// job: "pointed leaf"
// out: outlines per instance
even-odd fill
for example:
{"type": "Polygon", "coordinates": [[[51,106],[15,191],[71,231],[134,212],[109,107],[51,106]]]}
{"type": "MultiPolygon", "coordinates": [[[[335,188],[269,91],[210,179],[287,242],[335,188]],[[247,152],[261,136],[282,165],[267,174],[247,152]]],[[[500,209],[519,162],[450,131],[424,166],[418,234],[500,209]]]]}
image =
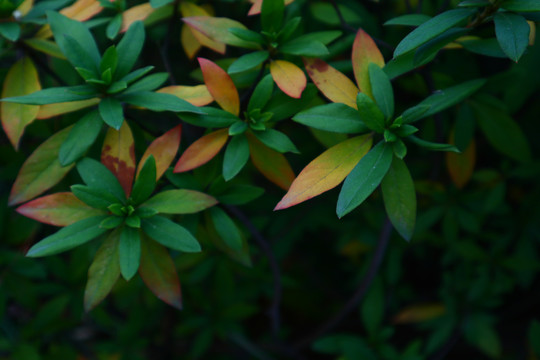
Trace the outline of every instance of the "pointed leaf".
{"type": "Polygon", "coordinates": [[[387,120],[393,118],[394,108],[394,99],[393,90],[389,79],[382,69],[378,65],[371,63],[368,67],[368,69],[371,87],[373,97],[379,107],[384,114],[387,120]]]}
{"type": "Polygon", "coordinates": [[[94,110],[88,113],[75,123],[68,135],[67,139],[63,142],[59,152],[59,159],[62,166],[66,166],[72,164],[84,155],[89,148],[93,145],[101,130],[103,124],[98,112],[94,110]]]}
{"type": "Polygon", "coordinates": [[[307,73],[313,82],[322,93],[331,101],[337,103],[342,103],[356,109],[357,107],[356,100],[356,96],[359,90],[355,84],[346,76],[320,59],[304,58],[304,62],[307,73]]]}
{"type": "Polygon", "coordinates": [[[173,260],[165,248],[154,241],[143,237],[141,240],[141,257],[139,271],[141,277],[150,290],[161,300],[178,309],[182,309],[181,298],[180,285],[173,260]]]}
{"type": "Polygon", "coordinates": [[[216,128],[227,127],[240,120],[239,118],[231,113],[217,108],[209,107],[204,107],[200,109],[206,114],[193,114],[187,113],[179,114],[179,117],[184,121],[193,125],[203,127],[212,128],[216,128]]]}
{"type": "MultiPolygon", "coordinates": [[[[200,50],[202,46],[201,42],[195,37],[194,32],[195,30],[191,29],[187,24],[183,24],[181,30],[181,42],[183,50],[190,60],[192,60],[200,50]]],[[[225,47],[225,44],[220,44],[224,47],[225,47]]],[[[204,36],[203,33],[199,35],[204,36]]]]}
{"type": "MultiPolygon", "coordinates": [[[[145,33],[143,24],[139,21],[135,21],[129,28],[129,29],[118,44],[117,48],[118,60],[117,67],[115,75],[117,79],[120,79],[129,73],[133,67],[139,56],[145,41],[145,33]]],[[[127,10],[124,14],[124,23],[126,22],[127,10]]]]}
{"type": "Polygon", "coordinates": [[[122,106],[120,102],[114,98],[110,97],[105,97],[99,104],[99,113],[104,122],[111,127],[117,130],[119,130],[124,120],[123,110],[122,106]]]}
{"type": "Polygon", "coordinates": [[[383,133],[385,129],[385,116],[374,101],[368,96],[364,93],[358,93],[357,97],[358,111],[359,117],[366,126],[371,129],[379,133],[383,133]]]}
{"type": "Polygon", "coordinates": [[[261,48],[259,44],[252,42],[243,40],[228,31],[231,28],[248,29],[241,23],[231,19],[221,17],[199,16],[194,16],[190,17],[185,17],[181,19],[192,28],[199,31],[213,40],[221,42],[229,45],[253,49],[261,48]]]}
{"type": "Polygon", "coordinates": [[[369,129],[360,118],[359,112],[349,106],[339,103],[334,103],[317,106],[300,112],[293,117],[294,121],[316,129],[338,133],[342,133],[346,134],[367,132],[369,129]]]}
{"type": "Polygon", "coordinates": [[[133,186],[133,190],[131,196],[133,203],[137,205],[141,203],[149,198],[153,192],[156,186],[156,164],[155,159],[151,154],[146,160],[143,165],[137,177],[133,186]]]}
{"type": "Polygon", "coordinates": [[[79,199],[85,203],[93,208],[104,210],[108,210],[109,206],[118,203],[118,199],[106,191],[79,184],[80,185],[72,185],[71,188],[72,193],[79,199]]]}
{"type": "Polygon", "coordinates": [[[61,145],[67,137],[71,127],[68,127],[52,136],[37,148],[28,158],[22,166],[11,190],[9,201],[9,205],[13,205],[27,201],[39,195],[58,183],[71,169],[73,165],[62,167],[59,162],[58,157],[59,150],[61,145]]]}
{"type": "Polygon", "coordinates": [[[318,92],[316,87],[312,84],[308,84],[303,92],[300,99],[296,99],[289,96],[282,92],[278,92],[271,97],[264,109],[265,112],[269,112],[273,114],[272,121],[279,121],[290,118],[302,110],[307,108],[315,98],[318,92]]]}
{"type": "Polygon", "coordinates": [[[414,231],[416,216],[416,195],[413,181],[409,171],[404,161],[394,156],[391,166],[382,180],[381,186],[385,208],[388,216],[394,227],[405,240],[410,241],[414,231]]]}
{"type": "Polygon", "coordinates": [[[248,113],[254,110],[259,109],[263,109],[270,99],[271,99],[274,87],[273,82],[271,75],[266,75],[257,85],[254,90],[250,98],[248,106],[248,113]]]}
{"type": "Polygon", "coordinates": [[[359,28],[353,44],[352,61],[355,79],[360,91],[373,98],[369,77],[368,68],[370,63],[374,63],[382,68],[385,64],[384,59],[378,48],[373,40],[366,32],[359,28]]]}
{"type": "Polygon", "coordinates": [[[232,137],[232,138],[227,147],[224,155],[223,166],[223,176],[226,182],[228,181],[237,175],[245,165],[249,158],[249,145],[246,137],[242,134],[232,137]]]}
{"type": "Polygon", "coordinates": [[[247,54],[240,57],[229,66],[228,71],[227,69],[228,74],[233,74],[238,73],[252,69],[260,65],[268,59],[269,55],[268,51],[258,51],[251,53],[247,54]]]}
{"type": "Polygon", "coordinates": [[[67,226],[84,219],[100,215],[104,215],[104,212],[86,205],[71,193],[67,192],[61,192],[41,197],[18,207],[16,210],[20,214],[40,222],[60,227],[67,226]]]}
{"type": "Polygon", "coordinates": [[[90,311],[102,301],[109,293],[118,279],[120,274],[120,269],[118,257],[118,251],[119,231],[113,231],[104,241],[96,253],[88,271],[88,279],[85,290],[84,297],[84,307],[86,312],[90,311]]]}
{"type": "Polygon", "coordinates": [[[278,152],[269,148],[262,143],[251,134],[247,134],[249,145],[251,159],[256,168],[269,180],[285,190],[289,188],[295,176],[293,170],[285,157],[278,152]]]}
{"type": "Polygon", "coordinates": [[[57,87],[40,90],[27,95],[4,98],[0,100],[1,101],[21,104],[38,105],[42,105],[85,100],[94,98],[98,94],[94,93],[81,94],[76,92],[81,87],[77,86],[73,86],[69,87],[57,87]]]}
{"type": "Polygon", "coordinates": [[[115,175],[122,187],[127,197],[129,198],[133,181],[135,169],[135,159],[134,140],[131,130],[126,122],[123,123],[119,131],[112,128],[108,129],[103,145],[101,153],[101,163],[105,165],[109,171],[115,175]]]}
{"type": "Polygon", "coordinates": [[[505,12],[495,13],[494,20],[496,37],[502,49],[507,56],[514,61],[517,62],[523,54],[528,46],[530,29],[529,25],[524,17],[516,14],[505,12]]]}
{"type": "Polygon", "coordinates": [[[175,173],[185,172],[201,166],[209,161],[216,156],[227,141],[228,137],[228,129],[222,129],[206,135],[197,140],[186,149],[176,164],[174,170],[175,173]]]}
{"type": "Polygon", "coordinates": [[[77,169],[82,179],[89,187],[106,192],[116,198],[119,202],[124,203],[126,199],[125,193],[121,185],[115,176],[103,164],[93,159],[85,158],[77,163],[77,169]]]}
{"type": "Polygon", "coordinates": [[[227,246],[234,250],[241,250],[243,245],[242,241],[242,237],[240,232],[238,228],[234,222],[221,208],[217,207],[213,207],[209,213],[215,228],[217,232],[220,236],[227,246]]]}
{"type": "Polygon", "coordinates": [[[178,125],[161,136],[157,138],[150,144],[140,160],[137,175],[140,173],[142,166],[150,155],[154,157],[156,164],[156,181],[159,180],[171,164],[178,151],[181,139],[181,125],[178,125]]]}
{"type": "Polygon", "coordinates": [[[393,54],[394,58],[398,56],[414,49],[425,43],[465,20],[476,11],[473,9],[453,9],[442,13],[425,22],[410,33],[398,44],[393,54]]]}
{"type": "Polygon", "coordinates": [[[174,250],[185,252],[200,252],[201,248],[198,242],[189,231],[180,225],[162,216],[157,215],[149,218],[142,219],[142,229],[146,234],[159,243],[174,250]]]}
{"type": "Polygon", "coordinates": [[[66,251],[83,244],[93,239],[106,232],[108,230],[99,227],[99,225],[107,216],[97,216],[84,219],[61,229],[52,235],[49,236],[39,242],[30,248],[26,255],[29,257],[37,257],[53,255],[66,251]]]}
{"type": "MultiPolygon", "coordinates": [[[[23,57],[11,67],[6,76],[3,87],[2,98],[26,95],[41,90],[41,86],[36,69],[32,61],[27,57],[23,57]]],[[[0,109],[3,129],[14,147],[18,149],[20,139],[24,132],[25,127],[34,121],[38,114],[39,106],[15,104],[17,103],[1,102],[0,109]]]]}
{"type": "Polygon", "coordinates": [[[283,153],[287,152],[300,153],[294,144],[288,136],[281,132],[273,129],[268,129],[263,131],[253,131],[254,135],[264,144],[269,147],[279,152],[283,153]]]}
{"type": "Polygon", "coordinates": [[[285,8],[284,0],[263,0],[261,6],[261,20],[262,30],[270,33],[279,31],[282,25],[284,14],[284,6],[285,8]]]}
{"type": "Polygon", "coordinates": [[[371,147],[372,141],[372,135],[364,135],[349,139],[338,144],[327,150],[308,164],[300,173],[291,186],[288,192],[276,206],[274,210],[279,210],[287,208],[310,199],[339,185],[368,151],[371,147]]]}
{"type": "Polygon", "coordinates": [[[237,89],[229,75],[220,67],[212,61],[202,58],[198,58],[199,63],[202,71],[205,83],[212,96],[223,109],[237,116],[238,116],[240,108],[240,102],[237,89]]]}
{"type": "Polygon", "coordinates": [[[376,189],[386,174],[392,162],[392,146],[381,141],[362,158],[346,178],[338,198],[337,209],[337,215],[340,218],[356,208],[376,189]]]}
{"type": "Polygon", "coordinates": [[[303,71],[297,66],[290,62],[282,60],[275,60],[270,63],[270,69],[272,77],[279,88],[285,93],[291,97],[296,98],[300,98],[304,89],[306,88],[307,80],[303,71]]]}
{"type": "MultiPolygon", "coordinates": [[[[125,32],[132,28],[132,26],[136,26],[137,23],[141,23],[155,11],[149,3],[144,3],[132,7],[128,9],[122,13],[122,26],[120,32],[125,32]]],[[[126,45],[134,41],[130,39],[130,41],[126,40],[126,45]]],[[[140,45],[141,49],[144,42],[144,38],[140,45]]],[[[133,61],[136,61],[137,56],[133,57],[133,61]]],[[[136,33],[137,35],[141,29],[137,29],[136,33]]],[[[139,38],[136,36],[132,36],[136,39],[139,38]]],[[[126,56],[127,59],[132,57],[130,56],[126,56]]]]}
{"type": "Polygon", "coordinates": [[[161,192],[140,205],[143,207],[149,207],[161,213],[170,214],[187,214],[196,213],[204,210],[217,204],[217,200],[211,196],[197,191],[180,189],[181,190],[169,190],[161,192]]]}
{"type": "Polygon", "coordinates": [[[60,103],[43,105],[39,107],[39,111],[37,115],[37,119],[46,119],[54,117],[59,115],[64,114],[75,111],[95,105],[99,103],[100,99],[98,98],[94,98],[86,100],[60,103]]]}
{"type": "Polygon", "coordinates": [[[186,101],[181,99],[176,96],[170,94],[145,91],[119,95],[117,100],[123,101],[135,106],[146,108],[150,110],[158,112],[163,111],[183,112],[199,114],[204,114],[200,109],[186,101]]]}
{"type": "Polygon", "coordinates": [[[174,95],[196,106],[204,106],[209,104],[214,100],[208,89],[205,85],[197,85],[195,86],[170,86],[162,88],[157,91],[159,93],[166,93],[174,95]]]}
{"type": "Polygon", "coordinates": [[[135,275],[139,267],[141,254],[141,247],[140,230],[126,226],[122,228],[118,248],[118,252],[120,271],[124,279],[128,281],[135,275]]]}

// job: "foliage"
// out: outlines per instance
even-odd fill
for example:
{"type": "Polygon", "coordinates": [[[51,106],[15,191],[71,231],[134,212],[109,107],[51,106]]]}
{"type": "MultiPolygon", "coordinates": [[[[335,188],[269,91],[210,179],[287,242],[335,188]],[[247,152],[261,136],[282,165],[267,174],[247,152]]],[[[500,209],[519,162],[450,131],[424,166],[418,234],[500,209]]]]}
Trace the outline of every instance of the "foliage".
{"type": "Polygon", "coordinates": [[[0,138],[0,239],[1,359],[173,359],[440,359],[446,357],[500,359],[540,358],[540,314],[534,305],[538,297],[540,192],[537,135],[540,47],[534,42],[540,7],[534,0],[482,0],[460,1],[155,0],[145,3],[116,0],[7,0],[0,3],[1,93],[0,113],[4,134],[0,138]]]}

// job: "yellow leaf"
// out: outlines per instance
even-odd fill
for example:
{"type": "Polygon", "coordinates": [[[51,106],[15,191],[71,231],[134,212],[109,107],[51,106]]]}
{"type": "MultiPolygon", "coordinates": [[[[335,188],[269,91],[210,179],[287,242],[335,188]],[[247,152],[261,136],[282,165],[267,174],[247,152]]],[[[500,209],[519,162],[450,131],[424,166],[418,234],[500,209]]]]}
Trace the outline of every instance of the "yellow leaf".
{"type": "Polygon", "coordinates": [[[122,186],[127,197],[129,197],[133,181],[135,170],[135,160],[134,139],[131,131],[126,121],[124,121],[121,127],[118,131],[113,128],[109,127],[103,145],[101,155],[101,162],[115,175],[122,186]]]}
{"type": "Polygon", "coordinates": [[[187,101],[193,105],[198,106],[204,106],[209,104],[214,100],[208,89],[205,85],[198,85],[194,86],[171,86],[165,87],[157,91],[159,93],[166,93],[174,95],[182,99],[187,101]]]}
{"type": "Polygon", "coordinates": [[[198,58],[203,75],[205,83],[209,92],[219,105],[225,110],[237,116],[239,115],[240,105],[239,94],[231,78],[223,69],[213,62],[207,59],[202,58],[198,58]]]}
{"type": "Polygon", "coordinates": [[[303,91],[307,84],[307,80],[303,71],[296,65],[290,62],[282,60],[275,60],[270,63],[270,70],[272,77],[279,88],[285,93],[291,97],[296,98],[300,98],[303,91]]]}
{"type": "Polygon", "coordinates": [[[19,15],[24,16],[30,11],[34,4],[34,0],[25,0],[18,6],[17,11],[21,14],[19,15]]]}
{"type": "Polygon", "coordinates": [[[536,27],[535,22],[528,20],[527,22],[530,28],[529,37],[529,46],[533,46],[535,43],[536,31],[536,27]]]}
{"type": "Polygon", "coordinates": [[[353,108],[357,109],[356,97],[359,91],[358,87],[346,76],[320,59],[306,58],[304,60],[305,67],[308,74],[313,82],[322,93],[332,102],[345,104],[353,108]]]}
{"type": "Polygon", "coordinates": [[[175,166],[174,171],[176,173],[189,171],[203,165],[216,156],[225,144],[228,138],[228,129],[222,129],[206,135],[202,137],[190,145],[183,153],[175,166]]]}
{"type": "MultiPolygon", "coordinates": [[[[103,9],[98,0],[78,0],[70,6],[63,9],[59,12],[69,18],[83,22],[91,18],[102,11],[103,9]]],[[[46,25],[40,29],[34,37],[44,39],[51,37],[53,35],[49,25],[46,25]]]]}
{"type": "Polygon", "coordinates": [[[132,23],[145,20],[148,16],[154,12],[154,10],[149,3],[145,3],[130,8],[122,13],[122,23],[121,32],[124,32],[128,30],[132,23]]]}
{"type": "Polygon", "coordinates": [[[50,104],[40,106],[39,111],[37,115],[37,119],[47,119],[59,115],[75,111],[98,104],[100,100],[99,98],[94,98],[92,99],[69,102],[50,104]]]}
{"type": "MultiPolygon", "coordinates": [[[[28,57],[24,57],[14,64],[8,72],[5,79],[2,94],[3,98],[30,94],[41,89],[41,87],[36,69],[32,61],[28,57]]],[[[13,146],[18,149],[20,139],[24,132],[25,127],[34,121],[39,111],[39,106],[33,105],[27,105],[5,102],[0,103],[0,114],[3,128],[13,146]]]]}
{"type": "Polygon", "coordinates": [[[352,170],[361,159],[370,149],[372,144],[372,135],[368,134],[349,139],[332,147],[310,162],[300,173],[291,186],[288,192],[276,206],[274,210],[281,210],[305,201],[321,194],[339,185],[352,170]]]}
{"type": "Polygon", "coordinates": [[[362,92],[373,98],[371,90],[371,87],[368,70],[369,65],[371,61],[383,69],[385,63],[383,57],[372,38],[367,33],[360,28],[353,43],[352,59],[353,69],[357,84],[361,92],[362,92]]]}
{"type": "Polygon", "coordinates": [[[189,59],[193,59],[202,46],[201,45],[194,35],[191,28],[184,24],[181,30],[181,43],[184,50],[189,59]]]}
{"type": "MultiPolygon", "coordinates": [[[[182,36],[182,44],[186,53],[190,59],[194,57],[200,46],[205,46],[219,53],[225,54],[226,46],[224,43],[214,40],[197,30],[186,25],[185,24],[182,28],[181,38],[182,36]]],[[[182,2],[180,6],[182,17],[203,16],[211,16],[211,13],[205,9],[191,2],[182,2]]]]}

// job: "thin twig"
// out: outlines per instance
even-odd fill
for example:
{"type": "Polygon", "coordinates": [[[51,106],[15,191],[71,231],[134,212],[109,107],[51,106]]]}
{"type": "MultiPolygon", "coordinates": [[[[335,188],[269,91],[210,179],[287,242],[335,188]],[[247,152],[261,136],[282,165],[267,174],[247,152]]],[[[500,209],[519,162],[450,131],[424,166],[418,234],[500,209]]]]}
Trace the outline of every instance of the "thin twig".
{"type": "Polygon", "coordinates": [[[176,19],[178,15],[178,7],[181,0],[175,0],[173,4],[173,12],[169,22],[167,32],[163,44],[160,49],[160,53],[165,69],[169,75],[169,80],[172,86],[177,84],[177,83],[174,75],[172,69],[169,59],[169,50],[171,43],[171,34],[173,33],[174,27],[176,23],[176,19]]]}
{"type": "Polygon", "coordinates": [[[260,247],[267,258],[272,272],[274,287],[273,299],[268,311],[274,337],[277,337],[279,333],[281,325],[281,319],[280,310],[282,294],[281,274],[278,262],[269,243],[246,215],[237,207],[230,205],[225,205],[226,209],[239,220],[240,220],[252,235],[260,247]]]}
{"type": "Polygon", "coordinates": [[[306,347],[319,337],[331,331],[337,326],[352,312],[359,306],[377,274],[385,254],[392,230],[392,226],[388,218],[386,218],[380,234],[377,246],[367,272],[360,283],[356,291],[343,308],[331,318],[316,329],[313,333],[297,342],[293,347],[296,351],[306,347]]]}

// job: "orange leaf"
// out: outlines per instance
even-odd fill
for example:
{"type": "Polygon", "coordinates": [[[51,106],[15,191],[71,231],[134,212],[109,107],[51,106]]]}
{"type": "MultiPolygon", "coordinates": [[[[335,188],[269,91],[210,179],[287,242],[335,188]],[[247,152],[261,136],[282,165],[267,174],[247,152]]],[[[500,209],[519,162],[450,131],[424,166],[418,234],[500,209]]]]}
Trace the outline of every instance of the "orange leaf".
{"type": "Polygon", "coordinates": [[[228,129],[222,129],[206,135],[202,137],[190,145],[184,152],[176,164],[174,171],[176,173],[185,172],[203,165],[216,156],[225,144],[228,138],[228,129]]]}
{"type": "Polygon", "coordinates": [[[445,313],[446,309],[444,305],[436,303],[434,304],[414,305],[406,308],[399,312],[394,318],[393,322],[397,324],[416,323],[430,320],[440,316],[445,313]]]}
{"type": "Polygon", "coordinates": [[[152,154],[156,162],[156,171],[157,181],[162,176],[169,167],[177,153],[180,145],[181,137],[181,125],[178,125],[161,136],[157,138],[150,144],[140,160],[137,175],[140,171],[146,160],[152,154]]]}
{"type": "Polygon", "coordinates": [[[257,169],[269,180],[285,190],[289,188],[295,177],[293,170],[285,157],[280,153],[266,146],[251,134],[248,132],[247,136],[249,143],[251,160],[257,169]]]}
{"type": "MultiPolygon", "coordinates": [[[[240,39],[229,31],[230,28],[234,28],[247,29],[242,23],[228,18],[207,16],[191,16],[182,18],[182,21],[189,25],[192,29],[200,32],[212,40],[217,42],[235,46],[257,49],[259,49],[261,45],[240,39]]],[[[197,37],[196,33],[193,34],[197,37]]]]}
{"type": "MultiPolygon", "coordinates": [[[[63,9],[59,12],[69,18],[82,22],[87,20],[100,13],[103,9],[98,0],[78,0],[70,6],[63,9]]],[[[43,39],[48,38],[52,36],[52,32],[49,25],[43,26],[34,37],[43,39]]]]}
{"type": "Polygon", "coordinates": [[[312,81],[317,87],[330,101],[345,104],[353,108],[357,109],[356,98],[359,90],[355,84],[346,76],[320,59],[304,58],[304,62],[306,70],[312,81]]]}
{"type": "Polygon", "coordinates": [[[102,149],[101,156],[101,162],[116,176],[125,192],[127,197],[129,197],[133,181],[135,169],[135,162],[134,141],[132,133],[126,121],[124,121],[121,127],[118,131],[110,127],[107,132],[102,149]]]}
{"type": "MultiPolygon", "coordinates": [[[[36,69],[32,61],[28,57],[24,57],[14,64],[10,69],[5,79],[2,93],[2,97],[8,97],[24,95],[32,93],[41,89],[41,87],[36,69]]],[[[33,105],[27,105],[5,102],[0,103],[0,111],[3,128],[13,146],[18,149],[20,139],[24,132],[25,127],[34,121],[39,111],[39,106],[33,105]]]]}
{"type": "Polygon", "coordinates": [[[75,111],[98,104],[100,100],[99,98],[94,98],[92,99],[69,102],[49,104],[40,106],[39,111],[37,115],[37,119],[47,119],[59,115],[75,111]]]}
{"type": "MultiPolygon", "coordinates": [[[[209,48],[219,53],[224,54],[226,50],[226,44],[210,38],[201,32],[187,25],[183,25],[181,36],[182,40],[182,44],[189,58],[193,58],[196,53],[199,49],[201,45],[209,48]]],[[[180,6],[182,17],[204,16],[209,17],[211,16],[210,12],[199,6],[191,2],[183,1],[180,6]]]]}
{"type": "MultiPolygon", "coordinates": [[[[248,16],[260,14],[263,0],[251,0],[249,1],[253,4],[248,13],[248,16]]],[[[285,5],[287,5],[293,2],[295,0],[285,0],[285,5]]]]}
{"type": "MultiPolygon", "coordinates": [[[[476,159],[476,146],[473,138],[468,146],[462,153],[446,152],[446,163],[449,174],[456,187],[460,189],[464,187],[469,181],[473,173],[476,159]]],[[[454,132],[452,131],[449,139],[449,143],[454,144],[454,132]]]]}
{"type": "Polygon", "coordinates": [[[78,221],[94,216],[104,215],[103,211],[91,207],[82,202],[70,192],[61,192],[39,198],[29,202],[17,208],[16,211],[25,216],[43,223],[61,227],[70,225],[78,221]]]}
{"type": "Polygon", "coordinates": [[[127,10],[122,13],[122,23],[121,32],[127,31],[132,24],[137,21],[142,21],[146,19],[150,15],[154,12],[154,10],[149,3],[144,3],[139,5],[134,6],[127,10]]]}
{"type": "Polygon", "coordinates": [[[143,236],[141,239],[141,255],[139,271],[141,277],[146,285],[158,298],[172,306],[181,309],[182,309],[180,284],[173,260],[166,249],[158,243],[143,236]]]}
{"type": "Polygon", "coordinates": [[[212,61],[202,58],[198,58],[199,63],[203,74],[204,80],[209,92],[219,105],[225,110],[237,116],[239,115],[240,105],[239,94],[230,76],[220,67],[212,61]]]}
{"type": "Polygon", "coordinates": [[[276,206],[274,210],[281,210],[305,201],[321,194],[339,185],[352,170],[361,159],[370,149],[372,144],[372,135],[368,134],[349,139],[338,144],[327,150],[308,164],[300,173],[291,186],[288,192],[276,206]]]}
{"type": "Polygon", "coordinates": [[[352,59],[353,69],[357,84],[361,91],[373,98],[371,90],[371,87],[368,70],[369,63],[373,62],[382,68],[385,64],[384,59],[378,48],[373,40],[366,32],[361,29],[359,29],[353,44],[352,59]]]}
{"type": "Polygon", "coordinates": [[[172,86],[164,87],[156,92],[162,93],[166,93],[174,95],[182,99],[187,101],[193,105],[198,106],[204,106],[210,104],[214,100],[208,89],[205,85],[198,85],[194,86],[172,86]]]}
{"type": "Polygon", "coordinates": [[[300,98],[303,91],[307,84],[307,80],[303,71],[296,65],[287,61],[279,60],[275,60],[270,63],[270,70],[272,77],[279,88],[285,93],[291,97],[296,98],[300,98]]]}

